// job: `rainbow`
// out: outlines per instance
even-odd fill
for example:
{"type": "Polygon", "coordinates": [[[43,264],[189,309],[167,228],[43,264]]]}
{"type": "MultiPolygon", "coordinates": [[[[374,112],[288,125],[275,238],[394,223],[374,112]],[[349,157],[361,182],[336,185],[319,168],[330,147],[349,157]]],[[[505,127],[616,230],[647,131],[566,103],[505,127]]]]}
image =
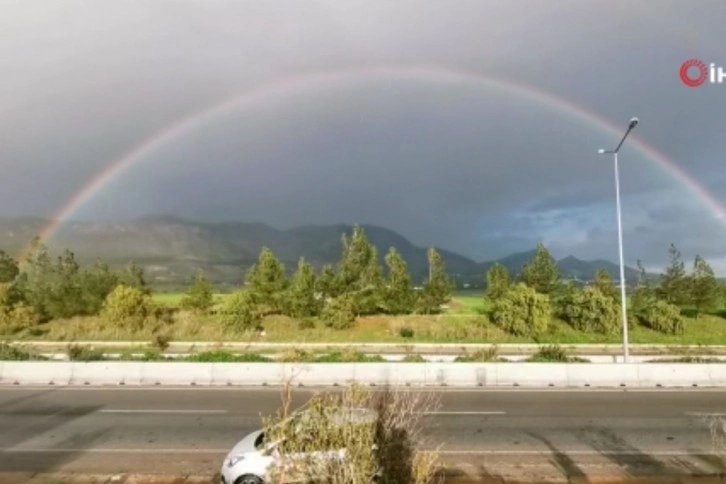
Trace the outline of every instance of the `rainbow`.
{"type": "MultiPolygon", "coordinates": [[[[68,201],[55,213],[50,222],[38,235],[43,239],[51,238],[60,225],[67,220],[81,207],[99,193],[117,176],[139,163],[154,152],[198,128],[214,118],[234,110],[249,108],[289,95],[336,85],[379,79],[413,80],[418,82],[441,83],[452,86],[463,85],[474,85],[482,88],[497,89],[522,99],[541,104],[589,124],[616,137],[620,137],[624,129],[624,122],[615,123],[570,101],[528,85],[461,70],[435,66],[393,66],[356,68],[301,75],[266,84],[246,91],[178,121],[157,132],[110,163],[93,177],[68,201]]],[[[638,151],[696,196],[722,222],[726,216],[726,210],[715,197],[665,155],[636,137],[628,141],[638,151]]],[[[20,259],[27,255],[27,246],[20,259]]]]}

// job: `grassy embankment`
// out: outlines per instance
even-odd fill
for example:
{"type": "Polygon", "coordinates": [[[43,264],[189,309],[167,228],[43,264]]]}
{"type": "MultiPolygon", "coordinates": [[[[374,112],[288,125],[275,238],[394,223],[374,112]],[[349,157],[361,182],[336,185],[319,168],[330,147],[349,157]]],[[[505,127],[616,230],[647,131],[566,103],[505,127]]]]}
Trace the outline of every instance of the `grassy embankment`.
{"type": "MultiPolygon", "coordinates": [[[[173,341],[256,341],[279,342],[384,342],[408,344],[418,342],[453,343],[537,343],[541,344],[620,343],[620,335],[608,336],[578,332],[560,320],[553,320],[550,331],[537,339],[513,336],[499,329],[489,319],[483,298],[478,294],[457,294],[446,311],[441,315],[373,316],[359,318],[354,328],[342,331],[331,329],[316,321],[313,328],[301,328],[299,322],[283,316],[267,317],[264,322],[264,334],[251,333],[236,333],[229,330],[215,317],[197,315],[184,311],[176,313],[173,324],[156,323],[146,325],[142,331],[129,332],[108,324],[98,317],[84,317],[53,321],[20,336],[24,340],[72,341],[77,340],[116,340],[148,342],[157,334],[165,334],[173,341]]],[[[693,344],[704,345],[726,344],[726,317],[708,313],[698,318],[686,317],[684,335],[665,335],[630,322],[630,343],[647,343],[671,345],[693,344]]],[[[177,306],[182,294],[157,294],[153,297],[157,303],[169,306],[177,306]]],[[[222,301],[226,295],[216,295],[216,301],[222,301]]]]}

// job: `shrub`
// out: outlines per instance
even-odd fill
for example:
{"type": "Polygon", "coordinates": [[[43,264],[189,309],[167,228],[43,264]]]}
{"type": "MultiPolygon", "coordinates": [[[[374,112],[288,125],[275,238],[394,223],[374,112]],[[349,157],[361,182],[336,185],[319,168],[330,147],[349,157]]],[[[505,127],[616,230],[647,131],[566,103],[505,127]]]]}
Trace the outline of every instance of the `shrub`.
{"type": "Polygon", "coordinates": [[[316,362],[325,363],[355,363],[378,362],[384,362],[385,360],[381,355],[367,355],[354,350],[347,349],[341,352],[333,352],[319,356],[315,360],[316,362]]]}
{"type": "Polygon", "coordinates": [[[562,316],[573,328],[584,332],[604,334],[617,334],[619,327],[619,303],[614,299],[604,294],[596,287],[587,287],[580,291],[576,291],[567,300],[563,301],[562,316]]]}
{"type": "Polygon", "coordinates": [[[306,318],[307,319],[303,319],[298,322],[298,328],[301,330],[306,330],[315,329],[316,326],[314,321],[306,318]]]}
{"type": "Polygon", "coordinates": [[[102,312],[102,316],[112,323],[116,325],[137,331],[142,329],[144,323],[147,317],[152,314],[153,308],[153,304],[150,296],[138,288],[123,285],[119,285],[109,294],[104,302],[102,312]]]}
{"type": "Polygon", "coordinates": [[[684,330],[683,320],[678,307],[661,300],[651,299],[640,310],[636,315],[639,321],[643,324],[658,332],[669,334],[682,334],[684,330]]]}
{"type": "Polygon", "coordinates": [[[70,361],[100,361],[105,359],[102,350],[86,346],[82,346],[74,344],[68,345],[67,354],[70,361]]]}
{"type": "Polygon", "coordinates": [[[236,362],[268,362],[272,361],[271,359],[261,355],[253,353],[240,353],[238,354],[217,350],[202,352],[191,355],[184,358],[184,361],[193,362],[206,362],[213,363],[236,362]]]}
{"type": "Polygon", "coordinates": [[[506,331],[516,335],[535,335],[545,332],[549,324],[551,315],[551,309],[548,296],[537,292],[533,289],[523,284],[519,283],[508,289],[504,296],[493,302],[492,315],[492,321],[506,331]]]}
{"type": "Polygon", "coordinates": [[[276,359],[276,361],[288,363],[301,362],[315,362],[316,356],[310,352],[303,350],[294,348],[294,349],[283,351],[276,359]]]}
{"type": "Polygon", "coordinates": [[[37,354],[31,352],[25,351],[15,346],[4,343],[0,343],[0,361],[15,361],[38,360],[44,360],[45,358],[37,354]]]}
{"type": "Polygon", "coordinates": [[[163,324],[170,325],[174,323],[174,316],[178,311],[178,309],[173,307],[168,307],[161,305],[156,305],[153,309],[153,315],[154,319],[163,324]]]}
{"type": "Polygon", "coordinates": [[[321,318],[325,325],[334,329],[346,329],[350,328],[354,325],[355,321],[354,303],[351,297],[347,295],[343,295],[332,299],[327,303],[322,312],[321,318]]]}
{"type": "Polygon", "coordinates": [[[408,354],[404,356],[404,358],[400,361],[407,363],[425,363],[426,361],[424,357],[418,354],[408,354]]]}
{"type": "Polygon", "coordinates": [[[40,317],[32,307],[21,304],[19,304],[10,309],[2,310],[0,307],[0,333],[13,333],[24,330],[30,330],[40,323],[40,317]]]}
{"type": "Polygon", "coordinates": [[[549,345],[540,347],[537,352],[525,361],[532,362],[590,362],[584,358],[569,356],[567,352],[558,345],[549,345]]]}
{"type": "Polygon", "coordinates": [[[674,358],[667,358],[648,360],[647,363],[696,363],[700,364],[705,363],[726,363],[726,360],[721,359],[713,357],[687,356],[682,357],[674,358]]]}
{"type": "Polygon", "coordinates": [[[171,337],[169,335],[162,333],[155,335],[151,343],[153,347],[157,349],[161,352],[166,351],[169,347],[171,341],[171,337]]]}
{"type": "Polygon", "coordinates": [[[136,354],[133,350],[127,349],[119,355],[118,361],[162,361],[167,359],[157,350],[149,349],[145,350],[140,356],[136,354]]]}
{"type": "Polygon", "coordinates": [[[498,349],[497,346],[492,346],[485,349],[476,350],[475,352],[462,355],[457,357],[454,361],[459,362],[488,362],[507,361],[499,357],[498,349]]]}
{"type": "Polygon", "coordinates": [[[407,326],[403,326],[405,327],[401,327],[399,331],[399,335],[404,338],[412,338],[414,335],[414,331],[411,327],[407,326]]]}
{"type": "Polygon", "coordinates": [[[241,332],[258,327],[262,321],[262,314],[258,305],[254,303],[252,296],[246,291],[237,291],[225,300],[220,311],[223,322],[227,327],[237,332],[241,332]]]}
{"type": "MultiPolygon", "coordinates": [[[[10,283],[0,283],[0,310],[4,310],[9,309],[10,303],[10,283]]],[[[0,255],[2,254],[0,251],[0,255]]]]}

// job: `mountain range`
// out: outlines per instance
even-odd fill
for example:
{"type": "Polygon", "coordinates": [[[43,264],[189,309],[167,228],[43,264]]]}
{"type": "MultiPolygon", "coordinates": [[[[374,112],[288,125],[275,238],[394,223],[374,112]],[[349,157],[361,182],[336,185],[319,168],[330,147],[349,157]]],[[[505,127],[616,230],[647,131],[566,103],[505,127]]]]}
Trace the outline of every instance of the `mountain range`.
{"type": "MultiPolygon", "coordinates": [[[[281,230],[262,223],[227,222],[209,223],[192,221],[172,216],[154,215],[123,222],[65,222],[47,244],[54,253],[66,248],[73,251],[80,262],[89,263],[101,258],[113,266],[123,265],[133,260],[143,266],[150,280],[157,285],[184,285],[199,268],[216,284],[221,286],[239,284],[249,266],[255,262],[262,247],[268,246],[291,272],[302,255],[315,267],[337,262],[342,250],[341,235],[352,231],[352,226],[343,224],[320,226],[311,225],[281,230]]],[[[485,272],[497,261],[504,266],[515,276],[532,257],[534,250],[512,254],[498,260],[479,262],[453,252],[438,248],[449,273],[459,287],[482,287],[485,272]]],[[[376,247],[381,260],[390,247],[395,247],[406,261],[413,278],[418,283],[427,276],[426,247],[417,246],[393,230],[371,225],[361,225],[368,238],[376,247]]],[[[29,241],[47,225],[49,221],[38,218],[24,217],[20,218],[0,218],[0,248],[14,255],[20,254],[29,241]]],[[[563,277],[583,281],[591,280],[598,269],[604,269],[617,281],[620,266],[605,260],[584,261],[570,256],[557,261],[563,277]]],[[[626,267],[626,281],[634,281],[637,276],[636,269],[626,267]]]]}

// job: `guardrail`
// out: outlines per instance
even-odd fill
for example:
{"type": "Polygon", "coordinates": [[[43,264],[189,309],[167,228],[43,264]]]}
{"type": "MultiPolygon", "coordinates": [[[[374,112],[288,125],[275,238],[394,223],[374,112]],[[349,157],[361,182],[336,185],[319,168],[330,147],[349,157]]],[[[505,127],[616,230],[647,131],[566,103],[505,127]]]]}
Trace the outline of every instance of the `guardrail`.
{"type": "MultiPolygon", "coordinates": [[[[403,353],[424,354],[459,355],[496,346],[500,355],[532,355],[543,345],[535,344],[418,343],[305,343],[280,343],[259,341],[249,342],[192,342],[172,341],[166,351],[173,353],[188,353],[216,349],[234,351],[245,351],[258,353],[283,351],[291,349],[302,349],[316,352],[337,351],[348,349],[370,354],[399,354],[403,353]]],[[[630,354],[646,356],[656,355],[691,354],[726,355],[726,345],[670,345],[630,344],[630,354]]],[[[617,344],[559,344],[564,349],[574,355],[621,355],[623,351],[622,346],[617,344]]],[[[130,348],[151,347],[147,341],[74,341],[73,344],[103,348],[130,348]]],[[[12,344],[46,352],[64,351],[71,342],[27,341],[19,341],[12,344]]]]}
{"type": "Polygon", "coordinates": [[[290,379],[294,385],[309,386],[328,386],[343,385],[354,382],[365,385],[477,387],[557,387],[561,388],[678,387],[726,387],[726,364],[600,364],[516,363],[323,363],[301,364],[267,363],[200,363],[116,362],[0,362],[0,385],[122,385],[153,386],[157,385],[240,386],[281,385],[290,379]]]}

